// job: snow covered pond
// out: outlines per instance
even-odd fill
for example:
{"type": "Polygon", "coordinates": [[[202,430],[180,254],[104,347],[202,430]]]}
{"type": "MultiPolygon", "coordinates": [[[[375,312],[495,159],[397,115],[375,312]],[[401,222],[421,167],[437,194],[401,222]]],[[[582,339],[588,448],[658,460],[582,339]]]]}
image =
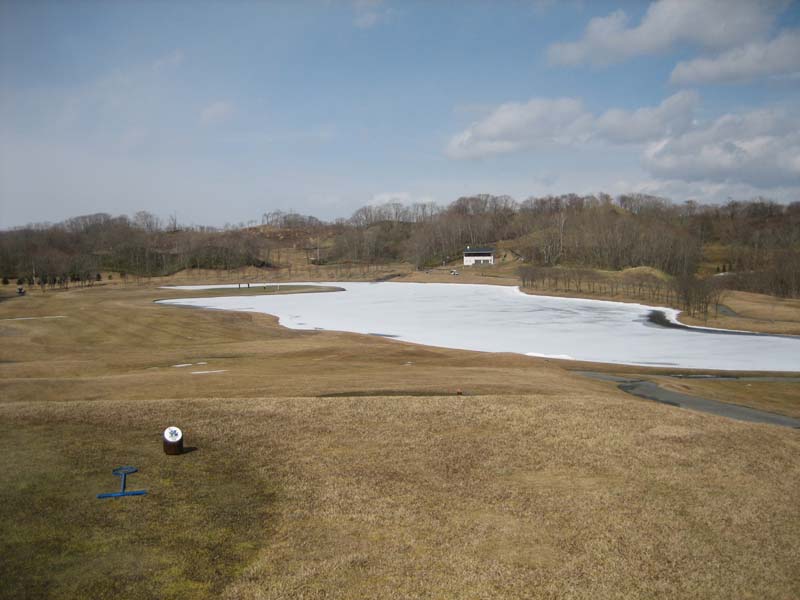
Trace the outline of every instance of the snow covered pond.
{"type": "MultiPolygon", "coordinates": [[[[679,311],[642,305],[591,300],[527,295],[512,287],[484,285],[386,282],[382,283],[316,283],[343,288],[343,292],[163,300],[165,304],[265,313],[277,316],[282,325],[294,329],[343,331],[383,336],[426,345],[489,352],[509,352],[537,356],[597,362],[700,369],[782,371],[800,371],[800,338],[746,334],[721,330],[664,327],[648,321],[653,310],[661,310],[673,323],[679,311]]],[[[234,286],[180,286],[174,289],[197,290],[234,286]]]]}

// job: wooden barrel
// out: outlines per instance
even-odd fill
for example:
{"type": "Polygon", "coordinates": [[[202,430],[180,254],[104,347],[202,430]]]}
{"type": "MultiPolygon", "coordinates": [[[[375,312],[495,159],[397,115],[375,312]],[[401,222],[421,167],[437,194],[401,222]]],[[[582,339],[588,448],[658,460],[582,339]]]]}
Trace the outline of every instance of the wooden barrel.
{"type": "Polygon", "coordinates": [[[177,426],[170,426],[164,430],[163,437],[163,445],[165,454],[170,455],[180,455],[183,451],[183,433],[177,426]]]}

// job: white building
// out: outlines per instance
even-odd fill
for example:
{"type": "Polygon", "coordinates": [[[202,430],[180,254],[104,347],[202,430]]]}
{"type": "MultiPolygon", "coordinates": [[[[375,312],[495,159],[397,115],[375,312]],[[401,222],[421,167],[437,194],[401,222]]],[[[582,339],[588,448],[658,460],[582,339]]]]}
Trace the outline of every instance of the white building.
{"type": "Polygon", "coordinates": [[[489,247],[473,247],[467,246],[463,255],[463,262],[464,266],[494,264],[494,249],[489,247]]]}

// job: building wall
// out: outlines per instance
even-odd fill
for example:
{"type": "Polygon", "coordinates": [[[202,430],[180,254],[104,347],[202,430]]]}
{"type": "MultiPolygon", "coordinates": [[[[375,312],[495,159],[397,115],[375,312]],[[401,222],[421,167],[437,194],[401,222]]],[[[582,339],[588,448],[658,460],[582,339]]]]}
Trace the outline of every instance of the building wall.
{"type": "Polygon", "coordinates": [[[463,261],[464,266],[471,266],[477,264],[494,264],[494,256],[464,256],[463,261]]]}

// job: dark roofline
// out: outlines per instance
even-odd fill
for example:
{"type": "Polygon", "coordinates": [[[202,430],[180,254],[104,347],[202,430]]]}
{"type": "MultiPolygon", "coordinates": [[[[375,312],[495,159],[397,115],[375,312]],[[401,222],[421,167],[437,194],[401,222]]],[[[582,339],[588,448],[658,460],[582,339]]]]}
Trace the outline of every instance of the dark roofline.
{"type": "Polygon", "coordinates": [[[494,253],[494,248],[490,247],[477,247],[475,248],[469,247],[464,250],[464,255],[494,253]]]}

